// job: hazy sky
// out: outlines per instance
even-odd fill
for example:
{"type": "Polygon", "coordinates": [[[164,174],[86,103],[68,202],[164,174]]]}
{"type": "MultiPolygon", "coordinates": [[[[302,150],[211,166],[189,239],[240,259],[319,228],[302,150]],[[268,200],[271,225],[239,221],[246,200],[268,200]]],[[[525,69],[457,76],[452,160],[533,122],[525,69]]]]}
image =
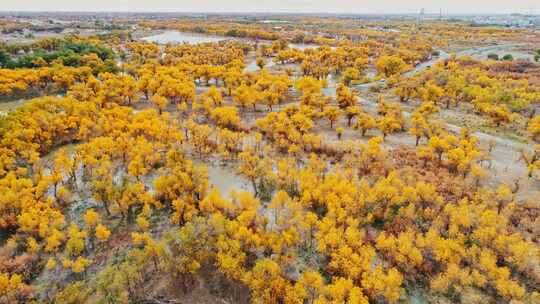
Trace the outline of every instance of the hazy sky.
{"type": "Polygon", "coordinates": [[[138,11],[167,12],[283,12],[350,13],[360,14],[365,13],[414,13],[419,12],[421,8],[425,8],[426,13],[438,13],[440,8],[445,13],[463,13],[467,14],[482,13],[540,13],[540,0],[0,0],[0,10],[5,11],[15,10],[34,11],[138,11]]]}

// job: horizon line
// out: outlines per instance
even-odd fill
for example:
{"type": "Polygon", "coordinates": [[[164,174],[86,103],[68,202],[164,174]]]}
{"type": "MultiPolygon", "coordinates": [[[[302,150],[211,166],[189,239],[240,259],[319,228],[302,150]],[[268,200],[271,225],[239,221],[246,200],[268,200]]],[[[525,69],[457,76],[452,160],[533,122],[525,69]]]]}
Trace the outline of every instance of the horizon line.
{"type": "MultiPolygon", "coordinates": [[[[131,11],[117,10],[45,10],[10,10],[0,9],[0,13],[112,13],[135,14],[196,14],[219,15],[258,15],[256,14],[263,15],[279,14],[296,16],[303,15],[346,15],[351,16],[374,15],[418,15],[418,12],[368,12],[362,13],[340,12],[319,12],[315,11],[311,12],[269,11],[185,11],[168,11],[164,10],[148,11],[139,11],[135,10],[131,11]]],[[[492,16],[497,15],[501,16],[508,15],[519,15],[540,17],[540,14],[535,13],[509,12],[505,12],[459,13],[450,12],[445,14],[443,10],[443,16],[492,16]]],[[[431,15],[440,16],[440,12],[428,12],[423,14],[429,16],[431,15]]]]}

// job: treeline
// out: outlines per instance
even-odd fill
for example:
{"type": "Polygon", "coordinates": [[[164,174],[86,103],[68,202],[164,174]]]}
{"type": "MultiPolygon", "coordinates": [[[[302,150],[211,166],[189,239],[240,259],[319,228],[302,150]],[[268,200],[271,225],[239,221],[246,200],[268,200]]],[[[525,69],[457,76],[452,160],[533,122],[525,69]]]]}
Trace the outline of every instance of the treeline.
{"type": "Polygon", "coordinates": [[[61,65],[75,67],[83,65],[93,54],[102,61],[112,60],[115,56],[113,51],[107,47],[86,42],[69,41],[51,41],[47,44],[36,44],[25,47],[19,46],[11,46],[5,45],[0,50],[0,67],[9,69],[26,68],[32,68],[51,65],[51,63],[60,61],[61,65]],[[20,56],[18,55],[22,50],[25,54],[20,56]]]}

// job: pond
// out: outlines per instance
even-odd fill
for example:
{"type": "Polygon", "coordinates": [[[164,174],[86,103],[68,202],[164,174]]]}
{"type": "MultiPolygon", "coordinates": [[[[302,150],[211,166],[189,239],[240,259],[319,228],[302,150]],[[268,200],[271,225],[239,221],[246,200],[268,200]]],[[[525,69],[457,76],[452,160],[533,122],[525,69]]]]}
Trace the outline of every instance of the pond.
{"type": "MultiPolygon", "coordinates": [[[[159,44],[174,43],[181,43],[196,44],[210,42],[217,42],[225,40],[238,40],[251,42],[255,42],[255,40],[246,38],[242,38],[219,36],[196,33],[183,32],[177,31],[165,31],[165,32],[158,34],[142,38],[140,39],[149,42],[154,42],[159,44]]],[[[291,43],[290,42],[289,47],[301,50],[304,50],[308,48],[316,48],[319,46],[315,44],[291,43]]],[[[259,43],[266,44],[270,44],[273,42],[265,40],[259,40],[259,43]]]]}
{"type": "MultiPolygon", "coordinates": [[[[260,70],[256,63],[256,59],[255,59],[250,62],[249,62],[244,70],[244,71],[249,72],[255,72],[260,70]]],[[[268,60],[266,63],[265,68],[267,68],[267,69],[272,67],[275,66],[275,62],[272,60],[268,60]]]]}
{"type": "Polygon", "coordinates": [[[142,38],[142,40],[149,42],[154,42],[159,44],[174,43],[180,43],[197,44],[209,42],[217,42],[228,39],[227,37],[223,37],[207,35],[204,34],[190,33],[175,31],[167,31],[160,34],[155,35],[142,38]]]}
{"type": "Polygon", "coordinates": [[[312,44],[296,43],[289,43],[289,47],[293,49],[297,49],[302,51],[309,48],[317,48],[320,46],[316,44],[312,44]]]}

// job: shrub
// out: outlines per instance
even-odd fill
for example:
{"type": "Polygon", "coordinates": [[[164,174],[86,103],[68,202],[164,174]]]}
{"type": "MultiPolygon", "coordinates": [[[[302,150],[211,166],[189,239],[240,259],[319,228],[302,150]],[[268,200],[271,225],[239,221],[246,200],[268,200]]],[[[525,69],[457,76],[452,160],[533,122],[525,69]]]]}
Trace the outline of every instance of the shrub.
{"type": "Polygon", "coordinates": [[[512,55],[511,54],[507,54],[503,56],[502,59],[503,60],[508,61],[512,61],[514,59],[512,55]]]}
{"type": "Polygon", "coordinates": [[[494,53],[491,53],[487,55],[487,58],[493,60],[499,60],[499,56],[498,55],[494,53]]]}

